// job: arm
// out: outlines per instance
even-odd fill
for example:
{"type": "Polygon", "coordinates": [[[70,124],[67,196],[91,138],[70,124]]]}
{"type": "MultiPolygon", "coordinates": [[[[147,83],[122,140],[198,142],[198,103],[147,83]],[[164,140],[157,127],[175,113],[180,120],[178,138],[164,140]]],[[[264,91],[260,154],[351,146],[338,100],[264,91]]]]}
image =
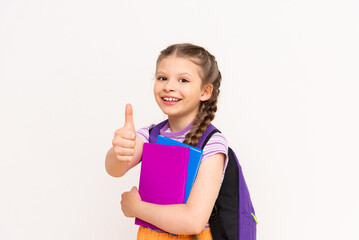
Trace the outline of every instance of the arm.
{"type": "Polygon", "coordinates": [[[200,166],[197,177],[193,185],[190,195],[186,204],[166,205],[160,205],[152,204],[141,201],[140,197],[136,189],[134,188],[129,192],[123,193],[121,203],[124,214],[128,217],[136,217],[153,224],[166,231],[176,234],[198,234],[203,230],[208,221],[220,189],[224,164],[225,155],[221,153],[218,153],[203,160],[200,166]]]}

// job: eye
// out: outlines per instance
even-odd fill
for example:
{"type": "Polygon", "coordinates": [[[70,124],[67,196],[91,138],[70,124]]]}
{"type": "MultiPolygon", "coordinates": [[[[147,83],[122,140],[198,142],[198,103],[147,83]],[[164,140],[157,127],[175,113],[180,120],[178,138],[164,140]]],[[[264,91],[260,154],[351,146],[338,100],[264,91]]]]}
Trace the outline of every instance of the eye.
{"type": "Polygon", "coordinates": [[[182,82],[189,82],[187,79],[183,78],[178,81],[182,82]]]}
{"type": "Polygon", "coordinates": [[[160,76],[156,78],[158,79],[156,80],[159,80],[164,81],[168,79],[165,77],[160,76]]]}

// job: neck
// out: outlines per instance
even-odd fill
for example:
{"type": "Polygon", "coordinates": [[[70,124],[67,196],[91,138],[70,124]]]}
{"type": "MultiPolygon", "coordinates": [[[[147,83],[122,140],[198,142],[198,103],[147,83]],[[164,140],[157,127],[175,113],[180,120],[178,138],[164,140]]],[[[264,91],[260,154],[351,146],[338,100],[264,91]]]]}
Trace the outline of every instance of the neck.
{"type": "Polygon", "coordinates": [[[185,128],[193,121],[194,121],[195,117],[196,116],[189,118],[184,118],[172,117],[168,116],[169,126],[171,130],[171,132],[176,132],[181,130],[185,128]]]}

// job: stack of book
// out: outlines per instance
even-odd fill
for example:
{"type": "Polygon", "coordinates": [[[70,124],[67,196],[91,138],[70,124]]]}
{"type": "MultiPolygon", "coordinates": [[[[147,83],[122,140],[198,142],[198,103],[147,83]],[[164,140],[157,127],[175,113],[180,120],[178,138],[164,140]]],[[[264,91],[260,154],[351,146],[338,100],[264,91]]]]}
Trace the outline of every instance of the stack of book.
{"type": "MultiPolygon", "coordinates": [[[[202,150],[191,146],[159,135],[155,144],[149,143],[144,143],[142,156],[142,160],[139,187],[139,191],[142,201],[161,205],[178,204],[182,204],[186,203],[198,171],[203,152],[202,150]]],[[[162,230],[157,227],[136,217],[135,224],[155,229],[162,230]]]]}

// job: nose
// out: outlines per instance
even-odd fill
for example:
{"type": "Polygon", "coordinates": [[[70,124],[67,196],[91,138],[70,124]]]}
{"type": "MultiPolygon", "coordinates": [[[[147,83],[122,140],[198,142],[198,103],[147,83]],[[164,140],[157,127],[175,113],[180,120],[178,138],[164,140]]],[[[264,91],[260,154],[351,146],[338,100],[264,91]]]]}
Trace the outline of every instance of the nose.
{"type": "Polygon", "coordinates": [[[177,87],[177,82],[174,80],[170,79],[169,78],[166,82],[164,89],[167,91],[175,91],[177,87]]]}

